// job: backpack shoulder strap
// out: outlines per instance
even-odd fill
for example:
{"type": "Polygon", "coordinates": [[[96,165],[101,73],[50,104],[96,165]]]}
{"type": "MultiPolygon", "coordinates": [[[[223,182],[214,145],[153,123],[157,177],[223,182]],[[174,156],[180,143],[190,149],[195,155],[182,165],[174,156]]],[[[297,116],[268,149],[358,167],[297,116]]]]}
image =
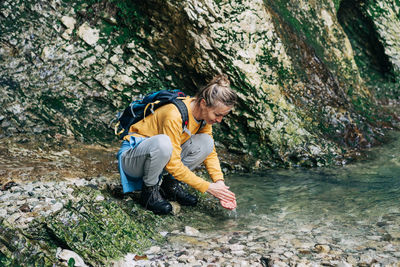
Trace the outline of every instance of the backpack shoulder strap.
{"type": "Polygon", "coordinates": [[[171,101],[176,107],[177,107],[181,114],[182,120],[182,127],[183,131],[189,134],[190,137],[192,135],[190,131],[187,127],[189,118],[188,114],[188,110],[185,104],[181,99],[176,98],[171,101]]]}
{"type": "Polygon", "coordinates": [[[206,125],[206,121],[205,120],[201,120],[200,125],[200,126],[197,131],[198,132],[206,125]]]}

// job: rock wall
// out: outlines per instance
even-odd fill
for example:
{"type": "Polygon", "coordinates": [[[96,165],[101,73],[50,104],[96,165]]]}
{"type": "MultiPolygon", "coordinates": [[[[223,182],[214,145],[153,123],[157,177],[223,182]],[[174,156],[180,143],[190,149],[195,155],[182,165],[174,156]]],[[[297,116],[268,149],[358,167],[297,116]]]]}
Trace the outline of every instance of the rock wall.
{"type": "Polygon", "coordinates": [[[364,3],[356,1],[258,1],[243,0],[225,1],[197,0],[175,1],[100,1],[40,0],[16,1],[4,0],[0,6],[1,33],[0,40],[0,89],[2,94],[0,115],[1,135],[6,136],[23,133],[44,135],[59,139],[71,136],[79,140],[109,142],[114,139],[110,123],[116,113],[128,104],[137,95],[164,88],[179,88],[191,95],[217,72],[227,72],[240,99],[237,107],[215,130],[218,149],[238,154],[248,167],[257,167],[301,165],[310,166],[330,164],[348,151],[373,144],[382,133],[382,123],[391,123],[392,117],[382,115],[382,110],[375,98],[376,92],[393,100],[398,97],[396,84],[399,66],[397,29],[399,24],[399,5],[397,1],[371,1],[364,3]],[[383,80],[378,86],[368,78],[378,70],[383,78],[389,76],[391,80],[383,80]],[[365,25],[360,32],[355,26],[359,21],[365,25]]]}
{"type": "Polygon", "coordinates": [[[354,57],[360,70],[363,79],[380,98],[385,97],[391,99],[399,99],[399,89],[397,84],[399,72],[399,46],[398,42],[399,22],[398,18],[399,14],[399,6],[398,2],[392,1],[366,1],[365,4],[359,4],[355,1],[342,1],[338,13],[339,20],[350,40],[355,53],[354,57]]]}

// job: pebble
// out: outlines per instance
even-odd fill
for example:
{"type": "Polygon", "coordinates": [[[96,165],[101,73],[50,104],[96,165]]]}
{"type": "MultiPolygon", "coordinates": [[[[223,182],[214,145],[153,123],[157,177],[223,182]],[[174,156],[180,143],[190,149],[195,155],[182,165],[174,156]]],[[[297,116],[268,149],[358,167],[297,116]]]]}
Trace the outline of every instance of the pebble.
{"type": "Polygon", "coordinates": [[[97,195],[99,196],[96,196],[95,201],[101,202],[101,201],[105,200],[104,196],[101,195],[97,195]]]}
{"type": "Polygon", "coordinates": [[[200,234],[200,232],[196,229],[194,228],[189,226],[185,226],[185,234],[189,236],[199,236],[200,234]]]}
{"type": "Polygon", "coordinates": [[[160,252],[161,248],[158,246],[153,246],[149,248],[145,253],[147,255],[155,254],[160,252]]]}
{"type": "Polygon", "coordinates": [[[330,247],[328,245],[324,245],[318,244],[316,245],[315,246],[315,250],[319,253],[328,253],[330,251],[330,247]]]}
{"type": "Polygon", "coordinates": [[[0,217],[5,218],[7,215],[7,210],[3,209],[0,209],[0,217]]]}
{"type": "Polygon", "coordinates": [[[21,217],[21,213],[17,212],[18,213],[15,213],[10,216],[6,219],[7,222],[12,225],[15,224],[16,221],[21,217]]]}
{"type": "Polygon", "coordinates": [[[58,202],[53,205],[51,210],[53,211],[51,212],[56,212],[62,209],[63,208],[63,204],[59,202],[58,202]]]}
{"type": "Polygon", "coordinates": [[[361,255],[360,259],[360,263],[371,264],[371,263],[373,260],[373,259],[370,255],[364,254],[362,255],[361,255]]]}
{"type": "Polygon", "coordinates": [[[344,261],[341,261],[343,262],[339,262],[337,265],[336,263],[336,267],[352,267],[352,264],[348,263],[344,261]]]}

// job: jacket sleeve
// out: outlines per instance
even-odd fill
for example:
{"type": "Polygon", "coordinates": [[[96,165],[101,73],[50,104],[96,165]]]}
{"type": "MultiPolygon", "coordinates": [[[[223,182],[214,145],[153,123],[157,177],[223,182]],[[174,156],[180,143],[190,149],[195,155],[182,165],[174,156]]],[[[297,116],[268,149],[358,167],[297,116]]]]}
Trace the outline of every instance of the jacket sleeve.
{"type": "Polygon", "coordinates": [[[168,119],[162,123],[162,127],[161,132],[169,136],[173,147],[172,154],[170,160],[166,165],[165,169],[178,180],[183,182],[198,190],[203,193],[207,191],[209,187],[210,183],[199,177],[183,164],[181,158],[181,145],[182,125],[181,121],[172,119],[168,119]]]}
{"type": "MultiPolygon", "coordinates": [[[[219,160],[216,152],[215,145],[213,149],[213,150],[204,161],[207,171],[214,183],[215,182],[219,180],[224,180],[223,174],[221,169],[219,160]]],[[[208,124],[207,124],[198,132],[200,133],[204,133],[209,134],[213,139],[212,132],[212,126],[208,124]]]]}

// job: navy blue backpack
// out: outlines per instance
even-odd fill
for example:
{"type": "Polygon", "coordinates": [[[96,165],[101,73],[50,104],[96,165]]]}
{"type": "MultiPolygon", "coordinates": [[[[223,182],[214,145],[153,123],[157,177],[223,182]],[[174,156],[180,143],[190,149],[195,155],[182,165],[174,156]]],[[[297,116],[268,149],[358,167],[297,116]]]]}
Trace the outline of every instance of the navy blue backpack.
{"type": "MultiPolygon", "coordinates": [[[[184,132],[186,131],[190,135],[192,134],[187,130],[188,120],[188,111],[186,106],[182,101],[186,96],[182,91],[175,89],[177,90],[163,90],[154,92],[147,94],[144,98],[133,101],[122,113],[120,111],[118,114],[118,121],[115,127],[115,133],[121,139],[129,133],[130,126],[138,122],[154,112],[158,108],[164,105],[169,103],[173,103],[177,107],[181,114],[182,120],[182,128],[184,132]]],[[[202,127],[204,123],[202,122],[202,127]]]]}

